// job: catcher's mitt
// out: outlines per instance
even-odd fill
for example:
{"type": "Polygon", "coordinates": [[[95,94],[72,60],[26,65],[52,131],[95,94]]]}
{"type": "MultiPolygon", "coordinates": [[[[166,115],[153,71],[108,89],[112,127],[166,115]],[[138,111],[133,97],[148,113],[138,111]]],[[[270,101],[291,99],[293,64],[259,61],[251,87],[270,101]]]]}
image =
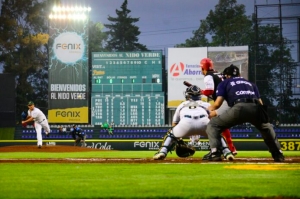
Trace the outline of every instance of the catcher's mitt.
{"type": "Polygon", "coordinates": [[[195,152],[195,149],[193,147],[189,146],[185,143],[184,142],[183,140],[179,140],[176,145],[175,148],[176,153],[178,157],[184,157],[182,158],[186,157],[193,156],[195,152]]]}

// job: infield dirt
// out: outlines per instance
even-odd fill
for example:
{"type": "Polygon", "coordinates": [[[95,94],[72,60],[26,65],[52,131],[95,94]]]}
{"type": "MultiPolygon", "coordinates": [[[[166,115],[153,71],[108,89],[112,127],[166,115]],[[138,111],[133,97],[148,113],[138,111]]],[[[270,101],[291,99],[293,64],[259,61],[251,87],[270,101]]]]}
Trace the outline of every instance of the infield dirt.
{"type": "MultiPolygon", "coordinates": [[[[208,161],[202,161],[201,158],[192,157],[186,158],[168,158],[168,157],[164,160],[153,160],[152,157],[147,157],[143,158],[68,158],[34,159],[0,159],[0,163],[9,162],[16,162],[14,163],[20,162],[24,163],[28,162],[29,163],[38,162],[40,163],[45,162],[50,163],[48,162],[58,163],[62,162],[63,163],[72,163],[76,162],[81,163],[205,163],[208,161]]],[[[66,146],[62,146],[56,145],[55,146],[49,145],[44,146],[40,149],[35,146],[27,145],[20,145],[16,146],[10,146],[0,147],[0,153],[11,152],[40,152],[55,153],[76,152],[80,152],[99,151],[99,149],[88,148],[82,147],[66,146]]],[[[256,163],[274,163],[273,158],[256,158],[246,157],[240,158],[237,156],[233,162],[256,163]]],[[[285,157],[285,163],[300,163],[300,157],[285,157]]],[[[107,150],[102,150],[102,152],[107,150]]],[[[223,162],[228,162],[224,160],[223,162]]],[[[108,152],[111,150],[106,151],[108,152]]]]}

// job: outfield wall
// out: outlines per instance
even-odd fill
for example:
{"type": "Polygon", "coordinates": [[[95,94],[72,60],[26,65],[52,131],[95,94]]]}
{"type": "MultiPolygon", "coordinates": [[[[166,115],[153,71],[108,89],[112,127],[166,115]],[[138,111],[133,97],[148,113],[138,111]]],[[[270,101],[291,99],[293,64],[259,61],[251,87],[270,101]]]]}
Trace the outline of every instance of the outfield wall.
{"type": "MultiPolygon", "coordinates": [[[[162,143],[162,139],[149,139],[145,140],[133,139],[132,140],[126,139],[117,140],[107,139],[87,139],[85,147],[98,149],[103,150],[117,150],[142,151],[140,150],[147,151],[155,151],[159,149],[162,143]]],[[[267,150],[266,146],[262,139],[232,139],[238,151],[254,151],[267,150]]],[[[279,139],[281,146],[283,151],[300,151],[300,139],[279,139]]],[[[0,147],[4,146],[21,145],[36,145],[37,141],[35,140],[0,140],[0,147]]],[[[74,146],[74,140],[61,140],[43,139],[44,145],[51,146],[59,145],[63,145],[74,146]]],[[[208,139],[201,139],[200,142],[195,145],[196,150],[208,150],[209,142],[208,144],[208,139]]],[[[188,142],[190,140],[186,139],[184,140],[188,142]]]]}
{"type": "MultiPolygon", "coordinates": [[[[80,127],[87,133],[86,147],[109,150],[151,150],[155,151],[160,148],[163,137],[171,126],[163,126],[157,127],[153,126],[149,127],[115,127],[113,135],[108,134],[107,131],[100,127],[88,126],[89,125],[80,127]]],[[[247,127],[235,127],[230,129],[234,144],[239,151],[256,150],[268,150],[259,132],[255,128],[247,127]]],[[[274,129],[280,142],[283,151],[300,151],[300,127],[283,127],[274,129]]],[[[18,126],[15,128],[14,140],[8,140],[4,138],[0,139],[0,146],[23,145],[36,145],[36,133],[33,127],[25,128],[18,126]]],[[[49,139],[42,132],[44,145],[68,145],[73,146],[74,141],[69,133],[65,132],[61,133],[56,126],[51,126],[51,131],[49,139]]],[[[201,137],[200,142],[193,146],[198,150],[208,150],[209,143],[207,137],[201,137]]],[[[189,141],[188,137],[183,139],[187,142],[189,141]]]]}

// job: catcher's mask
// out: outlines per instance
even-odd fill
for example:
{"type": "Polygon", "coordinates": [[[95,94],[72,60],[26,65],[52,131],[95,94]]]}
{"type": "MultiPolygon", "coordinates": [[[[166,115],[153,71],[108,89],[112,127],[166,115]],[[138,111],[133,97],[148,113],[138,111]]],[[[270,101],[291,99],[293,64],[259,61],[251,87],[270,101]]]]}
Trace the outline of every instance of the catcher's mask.
{"type": "Polygon", "coordinates": [[[191,85],[193,86],[188,87],[185,92],[185,96],[186,100],[191,99],[195,100],[199,100],[200,98],[201,93],[201,89],[197,86],[195,85],[191,85]]]}

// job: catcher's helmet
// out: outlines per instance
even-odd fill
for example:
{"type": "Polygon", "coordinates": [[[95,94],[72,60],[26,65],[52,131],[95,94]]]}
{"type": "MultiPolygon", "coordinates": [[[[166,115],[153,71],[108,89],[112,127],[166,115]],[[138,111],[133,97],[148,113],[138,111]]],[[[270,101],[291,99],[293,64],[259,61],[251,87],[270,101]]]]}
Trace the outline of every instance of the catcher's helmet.
{"type": "Polygon", "coordinates": [[[209,58],[204,58],[200,61],[200,65],[203,70],[209,71],[213,70],[214,66],[213,68],[213,63],[211,59],[209,58]]]}
{"type": "Polygon", "coordinates": [[[195,85],[191,85],[193,86],[188,87],[185,92],[185,98],[188,99],[199,100],[200,98],[201,93],[201,89],[197,86],[195,85]]]}

